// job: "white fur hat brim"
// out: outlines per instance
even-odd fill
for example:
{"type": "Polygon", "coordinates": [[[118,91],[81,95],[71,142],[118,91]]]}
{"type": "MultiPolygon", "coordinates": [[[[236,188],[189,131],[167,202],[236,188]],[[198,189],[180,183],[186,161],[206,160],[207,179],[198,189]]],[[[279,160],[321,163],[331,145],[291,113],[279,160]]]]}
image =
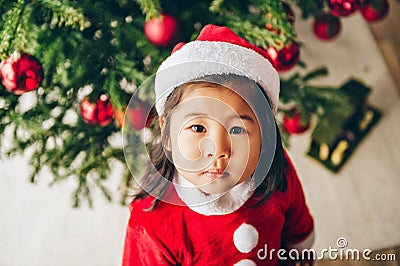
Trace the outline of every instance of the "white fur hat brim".
{"type": "Polygon", "coordinates": [[[273,112],[277,111],[279,99],[280,81],[278,73],[269,61],[261,55],[251,49],[238,45],[225,42],[209,41],[193,41],[186,44],[167,58],[160,66],[156,74],[155,83],[156,105],[156,109],[159,115],[163,114],[165,102],[169,94],[177,87],[187,82],[210,75],[225,74],[233,74],[246,77],[252,80],[262,87],[266,94],[269,98],[273,112]]]}

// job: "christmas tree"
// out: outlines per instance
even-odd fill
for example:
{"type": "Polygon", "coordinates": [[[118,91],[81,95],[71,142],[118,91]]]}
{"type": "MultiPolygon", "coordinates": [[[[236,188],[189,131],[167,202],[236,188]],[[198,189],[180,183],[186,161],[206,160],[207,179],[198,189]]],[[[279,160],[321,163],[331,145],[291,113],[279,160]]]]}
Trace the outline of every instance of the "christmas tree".
{"type": "MultiPolygon", "coordinates": [[[[144,125],[150,130],[155,119],[144,117],[144,110],[152,107],[145,99],[150,92],[145,90],[127,106],[133,93],[148,77],[155,73],[159,65],[169,54],[176,43],[194,40],[203,26],[210,23],[229,27],[239,35],[268,52],[272,63],[281,73],[290,70],[296,65],[304,68],[307,63],[301,61],[300,51],[301,41],[297,39],[294,24],[295,19],[314,18],[314,33],[322,39],[333,39],[340,31],[340,18],[360,10],[366,19],[373,21],[383,18],[388,10],[388,1],[325,1],[295,0],[291,1],[267,0],[231,1],[216,0],[210,1],[105,0],[101,1],[45,0],[0,1],[0,57],[2,61],[0,68],[2,83],[0,89],[0,134],[2,139],[6,131],[11,132],[12,139],[7,147],[1,147],[1,154],[9,157],[31,150],[30,161],[32,168],[30,181],[34,182],[43,168],[49,168],[54,178],[53,183],[74,177],[79,183],[74,193],[74,206],[78,206],[82,199],[87,199],[91,205],[91,188],[95,186],[101,189],[106,197],[111,200],[111,196],[105,183],[116,160],[125,164],[123,146],[110,143],[110,137],[121,135],[124,113],[128,112],[132,115],[129,121],[135,130],[129,134],[134,138],[139,138],[144,125]],[[300,18],[295,17],[293,8],[299,10],[300,18]]],[[[294,73],[288,78],[281,81],[281,105],[279,112],[284,115],[283,132],[294,133],[306,130],[311,117],[316,115],[321,120],[349,116],[354,110],[351,106],[351,97],[336,88],[309,85],[311,80],[328,73],[326,68],[309,71],[305,74],[294,73]]],[[[127,166],[121,181],[121,203],[126,203],[129,192],[136,184],[127,166]]],[[[131,161],[140,160],[140,154],[131,153],[131,161]]]]}

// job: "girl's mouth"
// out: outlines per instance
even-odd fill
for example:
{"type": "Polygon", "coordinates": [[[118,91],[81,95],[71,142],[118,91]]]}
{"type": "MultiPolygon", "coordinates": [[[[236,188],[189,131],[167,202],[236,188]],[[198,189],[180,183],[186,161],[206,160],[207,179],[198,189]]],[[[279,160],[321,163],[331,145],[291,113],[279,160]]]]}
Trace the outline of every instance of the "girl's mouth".
{"type": "Polygon", "coordinates": [[[212,169],[208,170],[204,172],[204,176],[205,176],[212,179],[216,179],[225,177],[229,175],[228,172],[223,171],[220,169],[212,169]]]}

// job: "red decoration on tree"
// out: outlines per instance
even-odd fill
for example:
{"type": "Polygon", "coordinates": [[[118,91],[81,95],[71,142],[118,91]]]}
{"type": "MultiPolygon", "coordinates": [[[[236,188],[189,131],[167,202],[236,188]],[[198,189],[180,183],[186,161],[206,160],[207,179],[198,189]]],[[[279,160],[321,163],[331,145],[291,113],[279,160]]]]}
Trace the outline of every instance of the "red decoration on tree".
{"type": "Polygon", "coordinates": [[[348,16],[352,14],[358,9],[359,5],[359,1],[357,0],[329,0],[328,3],[332,15],[337,16],[348,16]]]}
{"type": "Polygon", "coordinates": [[[108,97],[108,96],[102,94],[97,102],[93,103],[89,101],[88,97],[84,98],[81,104],[81,113],[83,120],[87,123],[95,125],[106,126],[112,122],[113,118],[113,109],[108,97]]]}
{"type": "Polygon", "coordinates": [[[130,103],[127,110],[128,114],[128,118],[131,123],[132,126],[137,130],[141,130],[145,127],[149,127],[154,117],[154,112],[150,103],[145,101],[141,101],[141,100],[137,98],[133,98],[130,102],[130,103]]]}
{"type": "Polygon", "coordinates": [[[294,41],[292,41],[292,42],[283,47],[283,49],[279,50],[279,51],[275,48],[271,46],[267,48],[267,52],[270,58],[271,62],[278,72],[281,72],[286,71],[290,69],[296,65],[298,63],[300,55],[300,50],[298,44],[294,41]]]}
{"type": "Polygon", "coordinates": [[[296,108],[293,108],[289,113],[289,115],[284,114],[283,121],[283,126],[284,130],[291,134],[299,134],[304,132],[309,128],[310,124],[311,123],[303,124],[302,124],[301,120],[301,116],[299,112],[296,108]]]}
{"type": "Polygon", "coordinates": [[[389,12],[389,1],[385,0],[364,0],[360,8],[362,15],[366,20],[370,22],[374,22],[380,20],[386,16],[389,12]]]}
{"type": "Polygon", "coordinates": [[[164,47],[169,46],[173,44],[177,41],[178,33],[178,26],[177,22],[175,18],[167,14],[162,14],[160,18],[154,18],[147,21],[144,26],[144,31],[146,36],[151,43],[157,46],[164,47]]]}
{"type": "Polygon", "coordinates": [[[313,30],[315,35],[319,38],[323,40],[328,40],[332,39],[338,35],[341,29],[341,22],[339,18],[330,14],[324,14],[315,18],[315,19],[313,23],[313,30]]]}
{"type": "Polygon", "coordinates": [[[39,87],[43,79],[43,69],[41,64],[37,58],[31,55],[26,53],[21,53],[15,52],[7,59],[2,61],[0,65],[0,72],[2,83],[7,89],[17,95],[20,95],[26,92],[34,90],[39,87]]]}

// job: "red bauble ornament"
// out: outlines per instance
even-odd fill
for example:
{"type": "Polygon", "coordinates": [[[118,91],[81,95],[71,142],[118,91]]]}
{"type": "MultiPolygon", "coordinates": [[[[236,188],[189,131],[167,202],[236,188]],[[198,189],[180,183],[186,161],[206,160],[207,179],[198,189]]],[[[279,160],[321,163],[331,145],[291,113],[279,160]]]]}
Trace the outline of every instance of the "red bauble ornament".
{"type": "Polygon", "coordinates": [[[150,103],[145,101],[141,101],[141,100],[137,98],[136,98],[131,99],[131,100],[127,110],[128,114],[128,118],[132,126],[137,130],[141,130],[146,127],[149,127],[154,117],[154,112],[150,103]]]}
{"type": "Polygon", "coordinates": [[[324,14],[315,18],[315,19],[313,23],[313,30],[315,35],[319,38],[323,40],[330,40],[337,36],[339,33],[341,29],[341,22],[339,18],[330,14],[324,14]]]}
{"type": "Polygon", "coordinates": [[[81,113],[83,120],[87,123],[95,125],[106,126],[112,122],[113,118],[113,109],[108,97],[104,94],[100,96],[99,100],[95,103],[90,102],[88,98],[84,98],[81,104],[81,113]]]}
{"type": "Polygon", "coordinates": [[[348,16],[352,14],[358,9],[359,5],[359,1],[357,0],[328,0],[328,4],[332,15],[337,16],[348,16]]]}
{"type": "Polygon", "coordinates": [[[289,112],[290,114],[288,115],[284,114],[283,121],[283,127],[285,131],[291,134],[299,134],[304,132],[308,129],[310,125],[309,123],[305,124],[301,124],[301,117],[299,111],[295,108],[294,108],[289,112]]]}
{"type": "Polygon", "coordinates": [[[275,50],[277,49],[271,46],[267,48],[267,52],[270,58],[271,62],[278,72],[281,72],[286,71],[290,69],[296,65],[298,63],[300,55],[300,50],[298,44],[293,41],[282,48],[280,51],[275,50]]]}
{"type": "Polygon", "coordinates": [[[0,72],[2,83],[7,89],[17,95],[34,90],[39,87],[43,79],[43,69],[41,64],[37,58],[31,55],[26,53],[21,53],[15,52],[7,59],[2,61],[0,65],[0,72]]]}
{"type": "Polygon", "coordinates": [[[157,46],[164,47],[169,46],[173,44],[177,41],[178,33],[178,26],[177,22],[175,18],[167,14],[162,14],[160,18],[154,18],[147,21],[144,26],[144,31],[146,36],[151,43],[157,46]]]}
{"type": "Polygon", "coordinates": [[[362,15],[367,21],[372,22],[378,21],[384,18],[389,12],[389,1],[385,0],[364,0],[360,8],[362,15]]]}

